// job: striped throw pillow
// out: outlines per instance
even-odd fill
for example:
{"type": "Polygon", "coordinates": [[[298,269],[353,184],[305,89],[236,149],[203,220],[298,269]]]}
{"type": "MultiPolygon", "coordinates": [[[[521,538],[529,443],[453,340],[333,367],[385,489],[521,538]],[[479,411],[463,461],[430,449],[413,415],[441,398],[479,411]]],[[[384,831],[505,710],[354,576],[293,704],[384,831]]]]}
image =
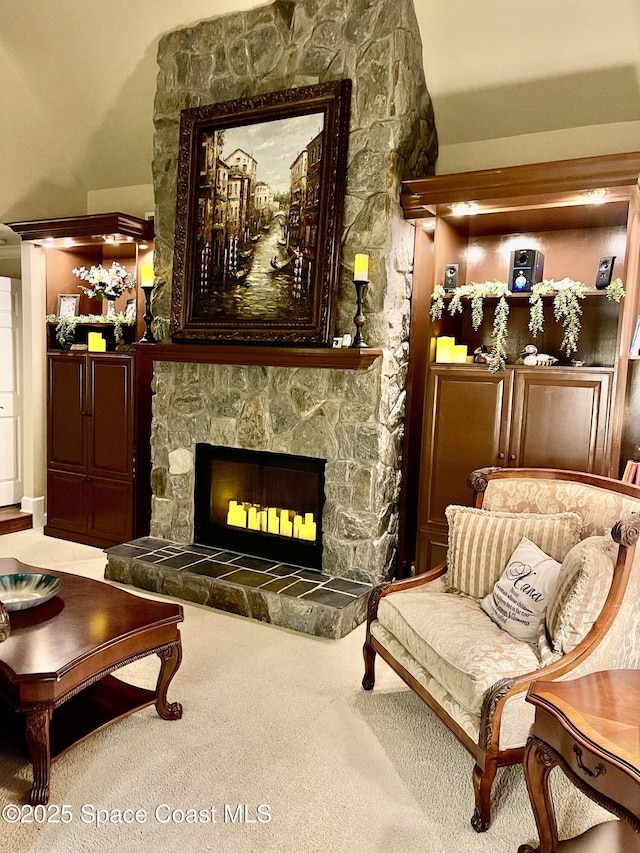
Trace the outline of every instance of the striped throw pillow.
{"type": "Polygon", "coordinates": [[[525,537],[536,544],[539,548],[555,560],[562,562],[573,546],[579,541],[582,523],[581,518],[577,513],[570,512],[543,514],[496,512],[451,504],[445,511],[449,527],[447,560],[448,564],[447,581],[450,589],[481,599],[490,592],[502,573],[517,545],[525,537]]]}

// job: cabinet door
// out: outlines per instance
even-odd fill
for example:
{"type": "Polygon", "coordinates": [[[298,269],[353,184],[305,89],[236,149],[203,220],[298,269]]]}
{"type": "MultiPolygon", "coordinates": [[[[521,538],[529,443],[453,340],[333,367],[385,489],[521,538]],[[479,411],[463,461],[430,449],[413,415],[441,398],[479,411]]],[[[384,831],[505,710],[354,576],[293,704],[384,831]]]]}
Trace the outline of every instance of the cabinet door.
{"type": "Polygon", "coordinates": [[[546,467],[574,470],[606,475],[608,468],[608,416],[611,390],[612,370],[563,370],[552,368],[528,369],[515,370],[514,409],[513,424],[509,448],[509,465],[519,467],[546,467]]]}
{"type": "Polygon", "coordinates": [[[82,474],[76,474],[49,469],[47,476],[47,524],[44,532],[54,536],[58,533],[62,533],[64,538],[70,538],[63,534],[86,534],[87,528],[87,501],[86,476],[82,474]]]}
{"type": "Polygon", "coordinates": [[[90,426],[88,448],[88,474],[127,479],[131,477],[133,464],[133,434],[132,381],[132,363],[129,356],[89,356],[88,362],[90,397],[90,426]]]}
{"type": "Polygon", "coordinates": [[[491,374],[486,369],[431,367],[426,412],[426,434],[424,438],[425,451],[422,462],[422,476],[423,488],[420,497],[420,512],[423,519],[429,522],[445,522],[444,509],[450,504],[469,504],[474,494],[467,484],[468,475],[478,467],[500,464],[500,454],[504,455],[510,407],[512,372],[491,374]]]}
{"type": "Polygon", "coordinates": [[[86,457],[86,407],[85,379],[86,356],[67,353],[48,357],[48,449],[49,465],[60,469],[79,472],[84,470],[86,457]]]}
{"type": "Polygon", "coordinates": [[[125,542],[132,539],[133,533],[133,488],[131,482],[92,477],[87,480],[88,502],[88,509],[87,530],[88,536],[96,540],[117,543],[125,542]]]}
{"type": "Polygon", "coordinates": [[[474,494],[467,484],[468,475],[476,468],[501,464],[506,451],[511,398],[512,371],[490,374],[486,368],[431,366],[430,370],[425,410],[425,430],[423,436],[423,453],[421,462],[416,563],[418,571],[424,571],[442,557],[446,541],[445,509],[450,504],[471,504],[474,494]]]}

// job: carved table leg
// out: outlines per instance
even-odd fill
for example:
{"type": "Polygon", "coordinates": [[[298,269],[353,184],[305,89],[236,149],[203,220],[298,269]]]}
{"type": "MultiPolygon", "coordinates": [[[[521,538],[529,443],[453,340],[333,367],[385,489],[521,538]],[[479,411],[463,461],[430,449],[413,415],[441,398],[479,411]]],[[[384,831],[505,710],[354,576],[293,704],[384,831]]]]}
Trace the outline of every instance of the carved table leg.
{"type": "Polygon", "coordinates": [[[163,719],[172,720],[181,719],[183,711],[181,703],[167,703],[167,693],[169,685],[181,663],[182,654],[181,643],[179,641],[162,649],[157,653],[162,662],[156,689],[157,696],[156,703],[156,710],[163,719]]]}
{"type": "Polygon", "coordinates": [[[29,801],[31,805],[47,804],[49,799],[49,786],[51,762],[50,741],[50,728],[52,709],[32,710],[26,712],[25,728],[26,738],[33,770],[34,782],[29,797],[29,801]]]}
{"type": "Polygon", "coordinates": [[[530,737],[527,743],[524,758],[524,773],[530,800],[538,832],[540,843],[538,848],[533,848],[529,845],[521,845],[517,853],[554,853],[558,845],[558,838],[556,818],[549,783],[549,774],[558,761],[554,752],[545,744],[534,737],[530,737]]]}

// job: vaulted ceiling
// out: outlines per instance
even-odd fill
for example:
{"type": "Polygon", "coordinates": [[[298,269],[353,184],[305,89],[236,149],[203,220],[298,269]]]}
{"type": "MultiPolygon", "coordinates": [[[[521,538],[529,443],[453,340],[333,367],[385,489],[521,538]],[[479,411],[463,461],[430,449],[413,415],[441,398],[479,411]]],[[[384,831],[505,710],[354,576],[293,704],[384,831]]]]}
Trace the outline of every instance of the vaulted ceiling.
{"type": "MultiPolygon", "coordinates": [[[[0,221],[85,212],[88,191],[150,184],[157,45],[162,34],[220,14],[264,5],[249,0],[0,0],[0,84],[2,111],[0,142],[0,221]]],[[[640,148],[640,0],[414,0],[424,49],[425,76],[434,105],[444,171],[459,169],[475,145],[488,152],[508,139],[512,148],[532,134],[547,134],[580,128],[596,128],[605,146],[629,149],[629,129],[638,133],[636,148],[640,148]]],[[[526,151],[521,162],[546,159],[526,151]]],[[[470,158],[468,168],[480,166],[470,158]]]]}

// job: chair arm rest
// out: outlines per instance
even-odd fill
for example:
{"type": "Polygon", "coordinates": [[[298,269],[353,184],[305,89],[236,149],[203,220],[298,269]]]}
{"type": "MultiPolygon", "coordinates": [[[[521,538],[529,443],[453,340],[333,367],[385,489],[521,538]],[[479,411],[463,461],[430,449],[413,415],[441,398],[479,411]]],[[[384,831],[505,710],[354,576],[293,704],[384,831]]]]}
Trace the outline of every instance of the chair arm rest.
{"type": "Polygon", "coordinates": [[[498,743],[502,712],[508,700],[519,694],[527,692],[531,683],[538,680],[550,681],[569,675],[574,678],[602,667],[601,661],[596,667],[591,661],[591,656],[595,652],[606,633],[613,615],[615,595],[610,592],[601,615],[589,632],[574,649],[551,663],[513,678],[502,679],[491,686],[485,693],[481,709],[480,742],[484,749],[488,749],[492,741],[498,743]]]}
{"type": "Polygon", "coordinates": [[[372,590],[369,596],[367,614],[367,626],[377,618],[378,605],[381,598],[392,593],[421,586],[429,583],[439,578],[447,572],[447,564],[444,562],[427,571],[409,578],[400,579],[381,583],[372,590]]]}
{"type": "Polygon", "coordinates": [[[611,531],[611,535],[615,542],[626,547],[630,547],[637,544],[640,533],[640,513],[630,513],[616,522],[611,531]]]}

